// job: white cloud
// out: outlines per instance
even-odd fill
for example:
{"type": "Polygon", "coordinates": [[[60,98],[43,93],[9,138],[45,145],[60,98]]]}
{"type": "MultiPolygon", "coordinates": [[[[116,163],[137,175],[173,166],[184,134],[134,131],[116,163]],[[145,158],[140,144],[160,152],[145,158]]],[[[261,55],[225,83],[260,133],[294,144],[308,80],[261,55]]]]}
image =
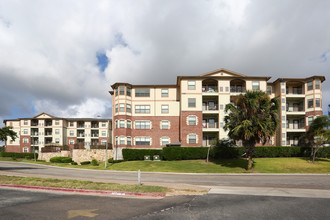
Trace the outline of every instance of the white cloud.
{"type": "MultiPolygon", "coordinates": [[[[275,77],[305,77],[313,75],[322,75],[329,76],[330,62],[326,58],[323,63],[316,59],[329,50],[330,29],[326,28],[326,21],[330,19],[330,2],[326,1],[313,2],[306,0],[297,5],[295,1],[278,1],[270,3],[266,1],[199,0],[193,1],[160,1],[110,1],[106,0],[94,1],[83,0],[71,1],[11,1],[1,0],[0,8],[0,116],[7,117],[13,114],[13,106],[23,109],[15,114],[31,112],[32,106],[37,111],[45,111],[55,115],[68,114],[73,117],[103,114],[109,114],[106,106],[111,105],[111,97],[108,93],[111,84],[118,81],[136,84],[175,84],[177,75],[196,75],[220,68],[230,69],[248,75],[269,75],[275,77]],[[106,52],[110,62],[104,74],[98,69],[96,55],[99,51],[106,52]]],[[[329,90],[330,84],[328,79],[323,85],[323,105],[330,103],[329,90]]]]}

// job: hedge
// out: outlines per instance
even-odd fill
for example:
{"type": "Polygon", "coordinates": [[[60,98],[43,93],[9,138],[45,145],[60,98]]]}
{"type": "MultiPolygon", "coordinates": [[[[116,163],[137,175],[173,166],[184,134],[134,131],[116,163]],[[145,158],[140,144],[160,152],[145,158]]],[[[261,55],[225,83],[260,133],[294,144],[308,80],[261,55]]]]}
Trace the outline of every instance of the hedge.
{"type": "Polygon", "coordinates": [[[58,156],[60,157],[54,157],[50,158],[50,162],[55,163],[69,163],[73,162],[71,157],[62,157],[58,156]]]}
{"type": "MultiPolygon", "coordinates": [[[[34,153],[24,153],[8,152],[0,152],[0,157],[9,157],[24,158],[28,157],[30,158],[34,158],[34,153]]],[[[36,153],[36,158],[38,158],[38,153],[36,153]]]]}
{"type": "Polygon", "coordinates": [[[181,160],[200,159],[206,159],[207,155],[208,148],[204,147],[179,147],[173,146],[175,147],[167,147],[163,148],[163,158],[166,160],[181,160]]]}
{"type": "Polygon", "coordinates": [[[149,155],[152,159],[154,155],[159,155],[161,160],[163,156],[162,150],[152,149],[133,149],[127,148],[122,150],[124,160],[130,161],[135,160],[144,160],[144,156],[149,155]]]}

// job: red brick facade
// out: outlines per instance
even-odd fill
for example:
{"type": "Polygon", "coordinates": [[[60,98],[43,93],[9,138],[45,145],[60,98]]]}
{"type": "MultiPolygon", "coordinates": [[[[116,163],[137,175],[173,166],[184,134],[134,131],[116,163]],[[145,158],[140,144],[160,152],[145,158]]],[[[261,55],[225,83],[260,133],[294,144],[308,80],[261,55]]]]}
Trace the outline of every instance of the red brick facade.
{"type": "MultiPolygon", "coordinates": [[[[150,148],[162,148],[161,143],[161,137],[166,137],[170,138],[170,143],[179,142],[179,116],[134,116],[134,117],[123,115],[118,116],[114,116],[113,121],[114,125],[113,126],[114,130],[113,134],[114,138],[117,137],[123,136],[132,138],[132,145],[120,145],[119,142],[117,146],[115,140],[113,144],[115,147],[119,147],[150,148]],[[131,120],[131,124],[132,128],[120,128],[115,128],[115,121],[120,119],[131,120]],[[135,121],[151,121],[151,129],[134,129],[135,125],[135,121]],[[135,145],[135,137],[151,137],[151,145],[135,145]],[[169,121],[169,129],[161,129],[161,121],[169,121]]],[[[119,127],[119,120],[118,122],[118,127],[119,127]]]]}
{"type": "Polygon", "coordinates": [[[202,124],[203,120],[203,116],[202,111],[181,111],[180,122],[181,120],[181,127],[180,131],[181,135],[181,146],[202,146],[203,136],[203,128],[202,124]],[[189,134],[196,134],[197,136],[197,143],[195,144],[189,144],[187,138],[189,134]],[[188,125],[188,116],[196,116],[197,118],[196,123],[197,121],[196,125],[188,125]]]}

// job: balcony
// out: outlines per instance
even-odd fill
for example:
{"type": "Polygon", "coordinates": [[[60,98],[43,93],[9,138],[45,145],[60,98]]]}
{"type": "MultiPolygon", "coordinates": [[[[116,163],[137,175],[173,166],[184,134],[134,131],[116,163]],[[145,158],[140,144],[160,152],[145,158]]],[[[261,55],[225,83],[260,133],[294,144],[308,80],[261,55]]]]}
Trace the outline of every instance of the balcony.
{"type": "Polygon", "coordinates": [[[202,92],[205,93],[218,93],[217,86],[202,86],[202,92]]]}
{"type": "Polygon", "coordinates": [[[306,128],[304,123],[291,123],[289,124],[288,125],[286,130],[288,131],[286,132],[306,132],[306,128]]]}
{"type": "Polygon", "coordinates": [[[95,137],[99,137],[99,134],[97,133],[92,133],[92,135],[90,136],[95,137]]]}
{"type": "Polygon", "coordinates": [[[238,85],[236,86],[230,86],[230,93],[245,93],[246,91],[246,87],[238,85]]]}
{"type": "Polygon", "coordinates": [[[77,137],[85,137],[85,134],[83,133],[79,133],[78,132],[77,137]]]}
{"type": "Polygon", "coordinates": [[[77,128],[85,128],[85,123],[83,122],[78,122],[77,124],[77,128]]]}
{"type": "Polygon", "coordinates": [[[218,127],[218,122],[216,118],[207,118],[205,119],[204,117],[203,122],[203,131],[216,132],[218,132],[219,126],[218,127]]]}
{"type": "Polygon", "coordinates": [[[300,82],[288,82],[286,85],[286,97],[291,98],[301,98],[305,97],[305,92],[303,88],[304,84],[300,82]]]}
{"type": "Polygon", "coordinates": [[[91,128],[99,128],[99,123],[97,122],[92,122],[91,124],[91,128]]]}

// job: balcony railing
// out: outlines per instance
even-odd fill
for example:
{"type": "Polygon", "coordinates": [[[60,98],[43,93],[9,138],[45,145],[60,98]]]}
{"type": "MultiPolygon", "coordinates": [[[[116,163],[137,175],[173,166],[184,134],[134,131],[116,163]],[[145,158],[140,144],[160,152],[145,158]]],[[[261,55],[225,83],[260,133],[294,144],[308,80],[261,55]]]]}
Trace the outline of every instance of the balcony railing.
{"type": "Polygon", "coordinates": [[[203,107],[203,111],[217,111],[218,109],[217,103],[216,105],[212,106],[208,105],[204,105],[203,107]]]}
{"type": "Polygon", "coordinates": [[[291,124],[293,123],[289,124],[289,126],[287,126],[287,129],[294,130],[305,129],[305,127],[306,129],[305,124],[301,123],[297,124],[291,124]]]}
{"type": "Polygon", "coordinates": [[[289,108],[285,111],[290,112],[304,112],[304,108],[302,107],[292,107],[294,108],[289,108]]]}
{"type": "Polygon", "coordinates": [[[216,125],[218,124],[203,124],[203,128],[220,128],[216,125]]]}
{"type": "Polygon", "coordinates": [[[81,133],[79,135],[79,132],[77,136],[80,137],[85,137],[85,135],[81,133]]]}
{"type": "Polygon", "coordinates": [[[217,87],[218,86],[202,86],[202,92],[205,93],[203,92],[208,93],[214,93],[218,92],[217,87]]]}
{"type": "Polygon", "coordinates": [[[99,137],[99,134],[92,134],[92,137],[99,137]]]}
{"type": "Polygon", "coordinates": [[[246,87],[240,86],[230,86],[230,92],[233,93],[245,93],[246,91],[246,87]]]}

